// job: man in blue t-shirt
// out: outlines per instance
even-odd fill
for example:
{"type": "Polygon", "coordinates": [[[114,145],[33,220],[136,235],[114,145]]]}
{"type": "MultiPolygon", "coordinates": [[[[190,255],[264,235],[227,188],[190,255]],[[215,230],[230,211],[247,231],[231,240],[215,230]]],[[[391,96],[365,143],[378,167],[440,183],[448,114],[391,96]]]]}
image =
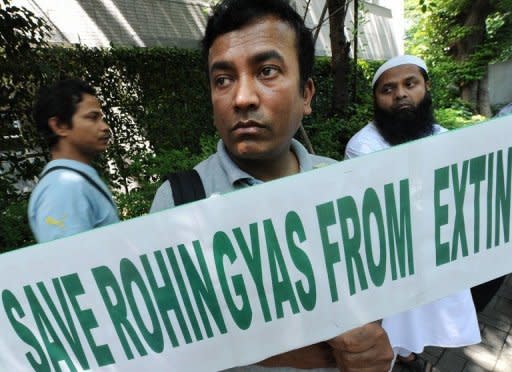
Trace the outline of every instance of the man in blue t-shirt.
{"type": "Polygon", "coordinates": [[[119,221],[118,213],[110,191],[91,164],[94,158],[100,153],[106,150],[111,136],[110,127],[105,123],[103,113],[94,89],[83,81],[75,80],[62,80],[51,86],[41,89],[34,109],[34,118],[37,129],[46,140],[50,148],[51,160],[44,168],[39,182],[31,194],[28,209],[28,216],[31,229],[39,243],[71,235],[119,221]]]}

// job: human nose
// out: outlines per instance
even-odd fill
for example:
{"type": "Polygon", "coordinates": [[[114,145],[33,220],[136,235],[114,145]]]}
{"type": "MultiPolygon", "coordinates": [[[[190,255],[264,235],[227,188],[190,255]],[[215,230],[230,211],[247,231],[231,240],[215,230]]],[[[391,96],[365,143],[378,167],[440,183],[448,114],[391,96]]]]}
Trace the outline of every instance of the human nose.
{"type": "Polygon", "coordinates": [[[401,86],[399,86],[396,88],[395,95],[395,99],[400,100],[407,97],[407,92],[405,88],[401,86]]]}
{"type": "Polygon", "coordinates": [[[100,127],[102,131],[110,131],[111,129],[109,125],[107,123],[104,118],[101,118],[100,121],[100,127]]]}
{"type": "Polygon", "coordinates": [[[259,98],[256,86],[254,81],[249,77],[241,77],[238,81],[234,102],[235,109],[242,110],[249,110],[254,109],[258,106],[259,102],[259,98]]]}
{"type": "Polygon", "coordinates": [[[105,133],[109,133],[111,137],[112,135],[112,131],[110,127],[106,122],[104,118],[102,118],[100,122],[100,130],[105,133]]]}

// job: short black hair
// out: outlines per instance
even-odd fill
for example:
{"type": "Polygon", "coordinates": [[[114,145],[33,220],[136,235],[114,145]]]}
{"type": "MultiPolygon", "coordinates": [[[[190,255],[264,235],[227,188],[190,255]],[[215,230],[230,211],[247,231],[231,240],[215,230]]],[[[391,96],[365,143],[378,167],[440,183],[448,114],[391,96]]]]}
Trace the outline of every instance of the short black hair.
{"type": "Polygon", "coordinates": [[[77,109],[77,105],[81,102],[84,94],[96,95],[95,89],[85,82],[77,79],[70,79],[66,80],[61,80],[49,86],[41,87],[38,93],[34,108],[33,116],[37,130],[46,140],[50,147],[54,146],[58,141],[58,137],[49,126],[48,121],[51,117],[56,117],[59,123],[63,123],[72,126],[72,117],[75,113],[77,109]]]}
{"type": "Polygon", "coordinates": [[[223,0],[214,7],[213,13],[208,20],[204,37],[202,41],[202,51],[204,60],[207,64],[209,50],[216,38],[224,34],[240,29],[256,20],[269,16],[273,16],[289,24],[295,32],[296,36],[296,46],[299,66],[301,90],[304,87],[308,79],[312,76],[312,72],[314,60],[314,43],[311,30],[306,27],[302,18],[289,4],[286,0],[223,0]]]}

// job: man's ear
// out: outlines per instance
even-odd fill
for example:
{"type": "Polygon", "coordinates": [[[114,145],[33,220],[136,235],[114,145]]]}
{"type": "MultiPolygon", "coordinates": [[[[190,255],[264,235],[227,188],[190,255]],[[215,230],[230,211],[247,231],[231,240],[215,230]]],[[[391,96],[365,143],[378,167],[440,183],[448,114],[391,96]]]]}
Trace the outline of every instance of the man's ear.
{"type": "Polygon", "coordinates": [[[70,129],[68,124],[60,122],[57,117],[56,118],[55,116],[48,119],[48,125],[52,132],[59,137],[66,137],[70,129]]]}
{"type": "Polygon", "coordinates": [[[312,110],[311,105],[312,98],[314,97],[315,91],[315,86],[313,81],[310,77],[306,82],[304,86],[303,93],[304,104],[303,115],[307,115],[311,114],[312,110]]]}
{"type": "Polygon", "coordinates": [[[427,80],[425,84],[426,86],[427,91],[430,91],[431,89],[431,81],[429,80],[427,80]]]}

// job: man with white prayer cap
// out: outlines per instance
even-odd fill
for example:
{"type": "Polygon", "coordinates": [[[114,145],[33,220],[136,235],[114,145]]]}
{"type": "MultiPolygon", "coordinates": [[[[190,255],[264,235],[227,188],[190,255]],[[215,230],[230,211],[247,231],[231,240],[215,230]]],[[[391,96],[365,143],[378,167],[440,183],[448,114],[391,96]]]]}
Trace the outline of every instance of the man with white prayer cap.
{"type": "MultiPolygon", "coordinates": [[[[352,158],[369,153],[386,149],[392,146],[447,131],[435,122],[427,67],[423,59],[410,55],[401,55],[393,58],[384,63],[376,72],[372,81],[374,109],[374,118],[350,139],[346,147],[345,158],[352,158]]],[[[418,356],[426,346],[459,347],[480,342],[480,334],[475,309],[469,289],[436,301],[384,319],[381,324],[386,331],[397,358],[397,362],[412,371],[431,371],[435,369],[430,362],[418,356]]]]}
{"type": "Polygon", "coordinates": [[[374,108],[374,120],[364,127],[351,138],[346,147],[345,158],[351,158],[383,149],[391,146],[445,131],[442,127],[435,123],[433,113],[430,91],[430,83],[425,62],[416,56],[405,55],[391,58],[377,70],[372,81],[374,108]]]}

